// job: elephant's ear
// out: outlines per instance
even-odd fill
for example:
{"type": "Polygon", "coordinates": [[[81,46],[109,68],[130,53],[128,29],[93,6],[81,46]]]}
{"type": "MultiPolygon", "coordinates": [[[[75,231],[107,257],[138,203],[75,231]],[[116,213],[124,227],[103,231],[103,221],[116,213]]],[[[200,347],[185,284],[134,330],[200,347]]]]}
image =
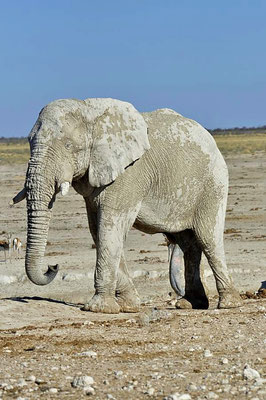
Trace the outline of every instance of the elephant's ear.
{"type": "Polygon", "coordinates": [[[102,115],[98,116],[94,122],[93,131],[93,142],[90,156],[89,171],[89,182],[94,187],[98,187],[109,184],[116,179],[119,175],[123,173],[126,167],[139,158],[150,148],[147,133],[147,126],[143,118],[131,104],[127,103],[119,102],[120,104],[113,105],[107,108],[102,115]]]}

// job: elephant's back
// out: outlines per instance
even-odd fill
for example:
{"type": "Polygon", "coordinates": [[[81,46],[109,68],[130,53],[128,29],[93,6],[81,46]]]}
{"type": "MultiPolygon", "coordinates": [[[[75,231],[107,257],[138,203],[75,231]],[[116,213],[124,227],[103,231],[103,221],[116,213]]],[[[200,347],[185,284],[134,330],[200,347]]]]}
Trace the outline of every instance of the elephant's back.
{"type": "Polygon", "coordinates": [[[185,151],[188,148],[195,147],[193,152],[197,152],[206,154],[211,158],[216,157],[220,153],[214,140],[210,133],[198,123],[196,121],[186,118],[173,110],[165,108],[167,109],[159,109],[152,112],[142,113],[144,119],[148,126],[149,138],[151,142],[161,143],[162,146],[177,146],[181,148],[185,151]]]}

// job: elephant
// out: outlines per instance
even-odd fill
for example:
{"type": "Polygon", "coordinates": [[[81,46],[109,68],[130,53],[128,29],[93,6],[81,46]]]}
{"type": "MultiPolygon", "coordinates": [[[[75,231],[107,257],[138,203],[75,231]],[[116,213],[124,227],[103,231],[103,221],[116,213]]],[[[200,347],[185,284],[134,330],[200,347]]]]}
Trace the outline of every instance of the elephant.
{"type": "Polygon", "coordinates": [[[42,109],[29,135],[31,156],[28,165],[24,188],[12,201],[16,203],[26,198],[27,204],[27,240],[25,264],[27,277],[36,285],[46,285],[54,279],[58,271],[58,265],[48,266],[48,270],[43,274],[42,269],[52,208],[58,192],[66,196],[70,185],[84,198],[90,231],[97,248],[97,258],[94,279],[95,294],[84,306],[84,310],[106,313],[137,312],[140,308],[140,298],[128,273],[123,248],[124,243],[131,226],[147,234],[163,233],[173,246],[170,267],[170,283],[180,296],[179,307],[208,308],[208,300],[200,278],[200,261],[203,252],[213,272],[219,297],[218,308],[236,307],[241,304],[239,293],[235,289],[226,264],[223,240],[224,225],[228,190],[228,173],[226,164],[211,134],[197,123],[167,108],[141,114],[130,103],[108,98],[82,99],[62,99],[51,102],[42,109]],[[185,267],[185,290],[180,285],[177,278],[183,256],[185,267]]]}

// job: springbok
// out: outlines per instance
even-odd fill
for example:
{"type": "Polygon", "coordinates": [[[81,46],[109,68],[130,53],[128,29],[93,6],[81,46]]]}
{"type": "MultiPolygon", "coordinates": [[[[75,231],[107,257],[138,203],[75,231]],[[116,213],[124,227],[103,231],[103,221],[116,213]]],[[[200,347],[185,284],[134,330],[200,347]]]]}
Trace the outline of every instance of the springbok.
{"type": "Polygon", "coordinates": [[[7,260],[7,256],[6,252],[8,251],[8,254],[10,262],[11,262],[11,245],[12,241],[11,238],[11,234],[9,234],[8,233],[7,238],[8,239],[0,240],[0,250],[3,251],[4,251],[5,259],[5,263],[7,260]]]}
{"type": "Polygon", "coordinates": [[[19,257],[22,245],[22,243],[20,239],[16,237],[16,238],[13,239],[13,251],[16,252],[16,259],[20,258],[19,257]]]}

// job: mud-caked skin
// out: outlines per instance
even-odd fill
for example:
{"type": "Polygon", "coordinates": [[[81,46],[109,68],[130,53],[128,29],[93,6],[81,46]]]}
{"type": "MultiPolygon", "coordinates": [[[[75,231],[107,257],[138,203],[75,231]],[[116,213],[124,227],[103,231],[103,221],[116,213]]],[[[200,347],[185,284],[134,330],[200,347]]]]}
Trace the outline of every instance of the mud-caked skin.
{"type": "Polygon", "coordinates": [[[124,241],[132,226],[146,233],[164,233],[175,246],[176,251],[170,262],[170,282],[179,296],[182,291],[181,306],[197,308],[208,308],[208,301],[200,277],[199,269],[202,252],[204,252],[213,271],[219,296],[219,308],[234,307],[240,305],[240,297],[234,288],[226,265],[223,242],[223,234],[228,186],[227,167],[211,135],[197,123],[169,109],[163,109],[141,115],[131,104],[111,99],[94,99],[80,100],[67,99],[53,101],[41,111],[29,137],[31,153],[24,189],[13,199],[15,203],[27,197],[28,227],[26,258],[26,272],[31,281],[39,285],[48,284],[55,277],[57,269],[51,266],[45,274],[41,272],[52,206],[58,193],[66,194],[70,183],[84,197],[90,230],[97,248],[97,259],[95,273],[95,296],[84,306],[85,310],[104,313],[135,312],[140,309],[140,300],[128,272],[123,252],[124,241]],[[185,267],[185,287],[183,293],[177,278],[183,256],[185,267]]]}

